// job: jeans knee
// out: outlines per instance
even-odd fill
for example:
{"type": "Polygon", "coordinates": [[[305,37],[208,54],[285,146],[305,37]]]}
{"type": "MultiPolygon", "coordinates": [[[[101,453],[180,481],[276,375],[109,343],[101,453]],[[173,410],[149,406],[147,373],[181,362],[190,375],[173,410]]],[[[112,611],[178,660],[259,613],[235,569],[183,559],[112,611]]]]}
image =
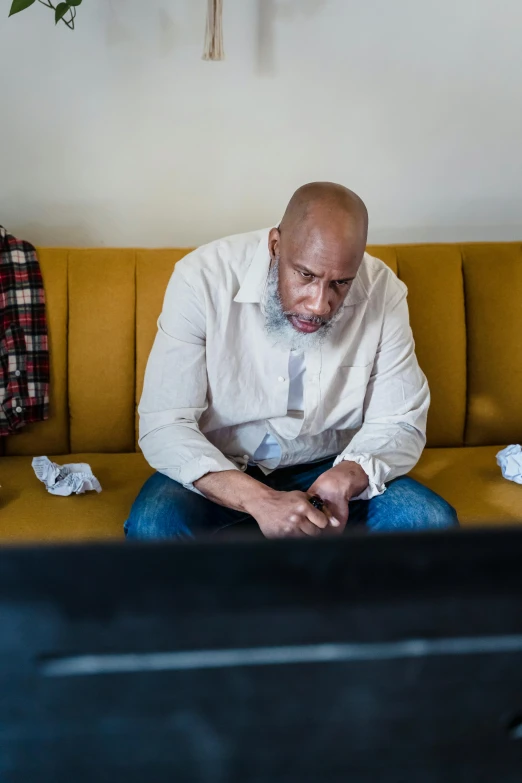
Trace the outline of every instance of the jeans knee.
{"type": "Polygon", "coordinates": [[[429,526],[434,528],[441,529],[451,528],[460,526],[456,510],[445,500],[442,497],[435,495],[433,500],[429,505],[429,511],[428,515],[429,526]]]}
{"type": "Polygon", "coordinates": [[[147,481],[134,503],[128,518],[124,524],[124,532],[127,539],[150,540],[173,539],[189,539],[193,537],[190,521],[193,513],[194,494],[173,480],[161,474],[157,473],[147,481]]]}
{"type": "Polygon", "coordinates": [[[146,540],[189,539],[193,537],[189,524],[186,523],[180,515],[171,510],[164,514],[153,512],[145,508],[141,508],[131,512],[124,525],[124,532],[127,539],[146,540]]]}
{"type": "Polygon", "coordinates": [[[138,506],[137,508],[133,508],[128,518],[124,524],[124,532],[127,539],[148,540],[162,539],[172,537],[176,537],[176,532],[171,524],[167,527],[163,522],[161,517],[157,513],[153,513],[145,506],[138,506]]]}
{"type": "Polygon", "coordinates": [[[459,526],[456,511],[448,502],[431,490],[408,477],[402,477],[390,483],[384,494],[370,501],[366,510],[367,518],[367,523],[370,529],[376,532],[426,530],[442,530],[459,526]]]}
{"type": "Polygon", "coordinates": [[[124,524],[124,534],[127,539],[145,540],[150,539],[152,540],[158,537],[157,525],[155,524],[155,520],[150,518],[144,509],[139,509],[135,511],[133,510],[124,524]]]}

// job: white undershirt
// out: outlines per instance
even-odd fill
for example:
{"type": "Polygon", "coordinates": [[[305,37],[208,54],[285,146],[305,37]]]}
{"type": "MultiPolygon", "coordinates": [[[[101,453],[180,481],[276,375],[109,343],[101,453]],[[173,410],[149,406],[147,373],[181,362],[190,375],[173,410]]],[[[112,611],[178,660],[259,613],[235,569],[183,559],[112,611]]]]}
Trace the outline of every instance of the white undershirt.
{"type": "MultiPolygon", "coordinates": [[[[304,414],[304,377],[306,369],[305,353],[291,350],[289,360],[289,393],[287,411],[287,420],[285,424],[285,430],[294,429],[296,436],[301,428],[304,414]]],[[[257,463],[272,460],[279,460],[281,456],[281,450],[279,444],[271,434],[267,433],[254,454],[253,462],[257,463]]]]}

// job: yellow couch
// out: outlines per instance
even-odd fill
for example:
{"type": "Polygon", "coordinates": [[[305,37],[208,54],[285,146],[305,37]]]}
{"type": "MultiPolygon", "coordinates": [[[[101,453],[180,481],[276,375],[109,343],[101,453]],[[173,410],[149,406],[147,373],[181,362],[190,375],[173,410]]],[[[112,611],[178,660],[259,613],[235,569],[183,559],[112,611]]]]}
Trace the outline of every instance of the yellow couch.
{"type": "MultiPolygon", "coordinates": [[[[188,250],[79,249],[43,249],[38,250],[46,290],[51,354],[51,418],[0,442],[0,539],[5,542],[122,538],[122,524],[140,487],[152,472],[138,449],[136,407],[166,285],[175,264],[188,250]],[[46,454],[58,462],[89,462],[103,487],[103,492],[65,498],[50,496],[32,472],[31,457],[46,454]]],[[[371,247],[368,251],[384,260],[409,287],[409,305],[419,360],[428,377],[432,393],[427,449],[412,475],[443,496],[456,507],[463,525],[514,524],[522,520],[522,487],[503,480],[494,457],[501,446],[522,441],[522,247],[520,243],[485,244],[391,246],[371,247]]]]}

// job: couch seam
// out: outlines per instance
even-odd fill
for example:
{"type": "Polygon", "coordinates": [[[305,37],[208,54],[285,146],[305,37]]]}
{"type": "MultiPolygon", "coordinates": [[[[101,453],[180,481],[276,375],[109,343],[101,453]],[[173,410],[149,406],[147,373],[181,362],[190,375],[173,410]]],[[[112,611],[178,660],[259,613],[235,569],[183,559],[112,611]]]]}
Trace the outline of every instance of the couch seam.
{"type": "Polygon", "coordinates": [[[465,361],[466,365],[465,386],[465,409],[463,430],[462,441],[463,447],[469,446],[467,438],[468,432],[470,410],[469,391],[469,378],[470,374],[469,361],[469,343],[468,338],[469,328],[468,305],[465,269],[465,254],[463,246],[459,246],[461,261],[462,286],[464,305],[464,320],[465,342],[465,361]]]}
{"type": "Polygon", "coordinates": [[[137,449],[137,436],[138,434],[136,430],[137,416],[137,343],[138,341],[137,336],[138,302],[137,273],[138,249],[134,249],[134,285],[135,289],[134,294],[134,305],[135,309],[134,316],[134,359],[133,363],[134,373],[134,394],[133,417],[133,453],[139,453],[137,449]]]}

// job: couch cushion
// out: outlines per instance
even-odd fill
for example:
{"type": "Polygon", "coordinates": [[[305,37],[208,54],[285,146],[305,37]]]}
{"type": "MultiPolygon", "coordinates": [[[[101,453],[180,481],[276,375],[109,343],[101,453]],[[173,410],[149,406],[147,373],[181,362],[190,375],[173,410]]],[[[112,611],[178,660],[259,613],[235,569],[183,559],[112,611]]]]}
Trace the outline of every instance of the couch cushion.
{"type": "Polygon", "coordinates": [[[469,447],[453,449],[427,449],[411,475],[416,479],[444,497],[456,509],[462,526],[489,525],[509,525],[522,523],[522,486],[504,479],[496,462],[496,455],[503,446],[469,447]]]}
{"type": "Polygon", "coordinates": [[[516,443],[522,440],[522,248],[519,243],[509,244],[469,245],[463,247],[468,343],[468,414],[466,432],[466,443],[471,446],[488,445],[505,441],[516,443]]]}
{"type": "Polygon", "coordinates": [[[135,363],[135,250],[86,249],[71,251],[69,255],[69,308],[68,375],[70,422],[70,451],[117,453],[134,451],[135,363]]]}
{"type": "Polygon", "coordinates": [[[0,461],[0,518],[0,540],[4,542],[39,542],[111,539],[123,538],[123,525],[133,502],[144,482],[153,472],[141,454],[77,454],[52,457],[53,461],[62,464],[73,462],[88,462],[104,489],[100,494],[89,492],[79,496],[61,497],[50,495],[35,475],[29,457],[3,457],[0,461]]]}
{"type": "MultiPolygon", "coordinates": [[[[36,478],[31,466],[31,459],[26,457],[4,457],[0,462],[1,469],[0,512],[2,523],[0,527],[0,542],[46,542],[115,539],[123,539],[123,524],[142,485],[153,472],[140,453],[116,454],[75,454],[53,458],[60,464],[71,462],[88,462],[101,483],[103,490],[100,494],[92,492],[83,495],[63,498],[50,495],[36,478]]],[[[463,526],[515,524],[522,519],[522,487],[503,479],[494,459],[501,446],[452,449],[427,449],[412,476],[444,497],[456,508],[463,526]]]]}
{"type": "Polygon", "coordinates": [[[398,275],[408,288],[408,300],[411,324],[416,344],[416,352],[421,367],[427,376],[431,392],[431,404],[428,417],[427,436],[428,446],[440,447],[463,446],[466,409],[466,334],[461,252],[457,246],[436,245],[432,246],[406,246],[397,248],[398,266],[398,275]]]}

